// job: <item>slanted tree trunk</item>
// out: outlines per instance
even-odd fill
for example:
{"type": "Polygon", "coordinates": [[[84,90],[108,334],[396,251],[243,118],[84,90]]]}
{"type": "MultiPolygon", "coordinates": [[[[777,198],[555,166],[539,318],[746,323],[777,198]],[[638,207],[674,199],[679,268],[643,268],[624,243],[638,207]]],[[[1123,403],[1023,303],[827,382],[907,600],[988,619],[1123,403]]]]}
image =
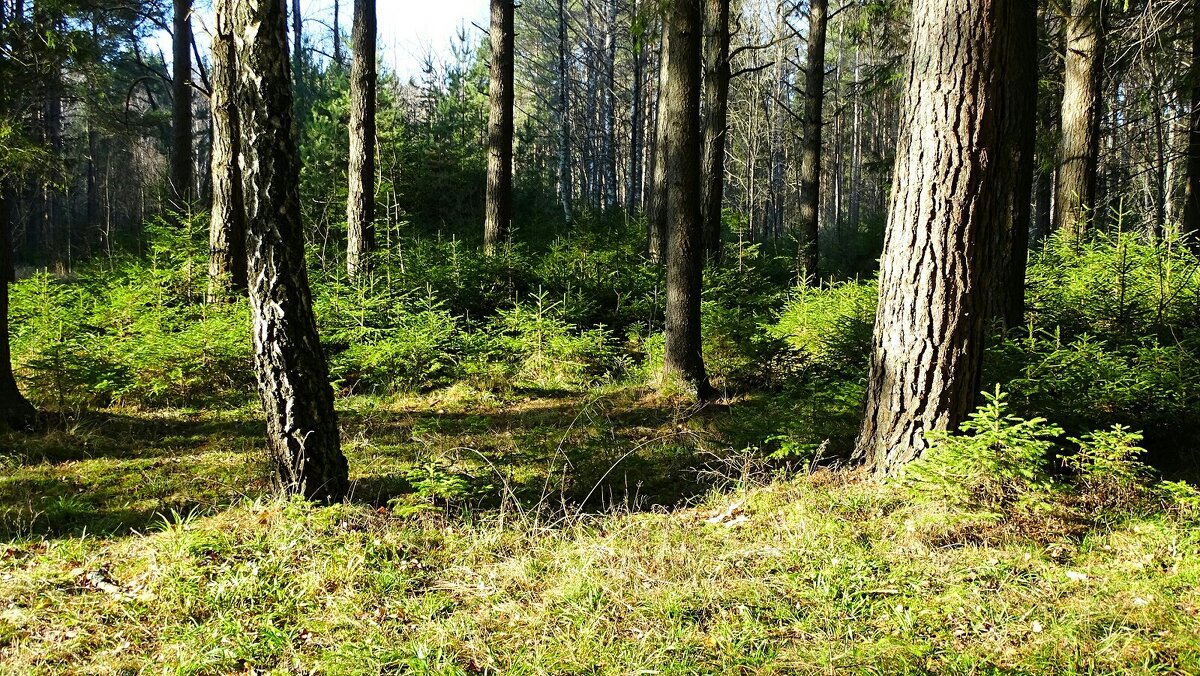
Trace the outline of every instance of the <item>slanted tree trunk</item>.
{"type": "Polygon", "coordinates": [[[489,32],[491,43],[491,55],[489,93],[488,152],[484,240],[486,253],[493,254],[509,240],[512,215],[512,190],[514,109],[514,0],[491,0],[491,23],[489,32]]]}
{"type": "Polygon", "coordinates": [[[560,203],[564,214],[564,221],[569,225],[573,219],[573,190],[570,155],[571,143],[570,81],[568,35],[568,18],[566,0],[558,0],[558,83],[557,102],[558,124],[558,170],[560,203]]]}
{"type": "Polygon", "coordinates": [[[235,98],[238,76],[233,32],[228,4],[231,0],[216,0],[214,8],[215,17],[211,48],[211,87],[212,150],[211,165],[213,190],[209,236],[210,241],[208,303],[220,302],[233,293],[246,294],[248,289],[245,210],[242,189],[240,126],[235,98]]]}
{"type": "Polygon", "coordinates": [[[1188,82],[1191,88],[1189,121],[1187,139],[1187,157],[1182,216],[1182,234],[1190,238],[1190,244],[1194,251],[1200,252],[1200,0],[1193,0],[1192,13],[1192,32],[1191,61],[1188,71],[1188,82]]]}
{"type": "Polygon", "coordinates": [[[701,80],[701,55],[703,26],[700,0],[674,0],[666,9],[667,41],[663,60],[669,64],[662,98],[663,138],[666,148],[666,197],[665,204],[668,238],[666,253],[667,297],[666,302],[664,371],[667,378],[679,377],[693,388],[701,401],[712,398],[713,392],[706,375],[702,352],[701,331],[701,297],[703,254],[703,233],[700,209],[701,134],[699,127],[699,111],[701,80]]]}
{"type": "Polygon", "coordinates": [[[729,47],[729,0],[705,0],[705,62],[707,69],[704,85],[705,104],[704,151],[702,162],[702,209],[704,250],[712,260],[718,259],[722,251],[722,210],[724,198],[725,166],[725,151],[728,123],[728,94],[730,78],[729,47]]]}
{"type": "Polygon", "coordinates": [[[995,287],[984,259],[1000,248],[1006,224],[1012,177],[1004,174],[1007,162],[991,160],[1005,155],[1018,140],[1004,137],[1008,122],[1004,102],[1013,44],[1005,35],[1028,0],[915,0],[901,125],[888,226],[879,279],[879,302],[874,333],[864,421],[855,452],[877,476],[894,474],[926,449],[925,433],[933,429],[955,429],[973,407],[979,390],[987,296],[995,287]]]}
{"type": "Polygon", "coordinates": [[[1056,227],[1073,239],[1081,237],[1087,232],[1094,217],[1096,195],[1102,104],[1101,94],[1105,47],[1104,25],[1101,0],[1070,0],[1070,16],[1065,18],[1065,35],[1066,43],[1064,89],[1060,121],[1061,127],[1056,194],[1056,227]]]}
{"type": "Polygon", "coordinates": [[[805,100],[800,170],[799,234],[800,238],[798,260],[800,271],[809,285],[815,286],[819,283],[818,252],[821,164],[825,66],[825,51],[828,16],[827,9],[827,0],[811,0],[809,12],[805,88],[805,100]]]}
{"type": "Polygon", "coordinates": [[[191,0],[174,0],[174,20],[172,81],[173,101],[172,113],[173,147],[170,164],[170,177],[172,197],[176,209],[184,210],[194,197],[192,187],[193,183],[192,102],[192,61],[191,0]]]}
{"type": "Polygon", "coordinates": [[[35,409],[21,393],[16,383],[12,367],[9,334],[9,285],[14,279],[12,256],[10,194],[7,186],[0,186],[0,427],[11,429],[26,429],[35,421],[36,413],[35,409]]]}
{"type": "Polygon", "coordinates": [[[319,341],[306,269],[300,217],[298,153],[292,106],[292,86],[288,59],[284,5],[278,0],[235,0],[231,5],[239,74],[236,100],[242,131],[242,171],[247,220],[254,359],[260,397],[267,421],[267,440],[284,491],[319,500],[340,500],[348,490],[347,464],[340,448],[339,433],[325,358],[319,341]]]}
{"type": "Polygon", "coordinates": [[[347,270],[349,278],[354,279],[369,269],[369,255],[375,248],[375,190],[376,94],[377,81],[376,62],[376,0],[354,0],[354,12],[352,34],[352,62],[350,80],[351,96],[349,132],[349,158],[347,212],[347,270]]]}

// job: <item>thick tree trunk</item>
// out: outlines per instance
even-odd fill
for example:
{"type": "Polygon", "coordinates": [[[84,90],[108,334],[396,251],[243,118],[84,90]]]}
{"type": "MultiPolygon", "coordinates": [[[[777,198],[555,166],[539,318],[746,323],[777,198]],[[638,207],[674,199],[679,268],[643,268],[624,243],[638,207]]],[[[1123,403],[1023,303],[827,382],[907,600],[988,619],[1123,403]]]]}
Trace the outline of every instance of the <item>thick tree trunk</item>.
{"type": "Polygon", "coordinates": [[[377,80],[376,63],[376,0],[354,0],[354,13],[352,33],[352,62],[350,80],[351,96],[349,132],[349,153],[347,215],[347,273],[353,279],[369,269],[369,255],[375,248],[375,189],[376,95],[377,80]]]}
{"type": "Polygon", "coordinates": [[[192,60],[191,0],[174,0],[174,20],[172,81],[173,101],[172,113],[173,147],[170,165],[170,177],[172,197],[176,209],[183,211],[193,198],[192,86],[192,60]]]}
{"type": "Polygon", "coordinates": [[[915,0],[911,41],[907,68],[902,135],[898,146],[889,223],[881,262],[879,302],[874,333],[864,421],[855,452],[876,475],[891,475],[925,451],[927,430],[956,428],[974,406],[979,387],[988,294],[995,288],[985,258],[1000,248],[1007,222],[1012,177],[1003,173],[1008,162],[993,160],[1009,154],[1017,140],[1004,137],[1008,118],[1004,103],[1013,45],[1004,35],[1029,0],[915,0]]]}
{"type": "Polygon", "coordinates": [[[1105,46],[1105,40],[1101,0],[1071,0],[1070,14],[1065,21],[1066,44],[1064,90],[1061,111],[1061,129],[1056,192],[1057,197],[1055,226],[1074,240],[1086,234],[1094,217],[1102,106],[1101,96],[1105,46]]]}
{"type": "Polygon", "coordinates": [[[558,91],[557,102],[558,124],[558,163],[559,195],[565,223],[569,225],[573,219],[573,188],[570,152],[571,146],[570,81],[568,37],[568,20],[566,0],[558,0],[558,91]]]}
{"type": "Polygon", "coordinates": [[[211,86],[212,150],[211,165],[213,190],[209,237],[210,241],[208,303],[220,302],[231,293],[246,294],[248,290],[245,209],[242,191],[240,126],[235,98],[238,77],[233,30],[227,5],[231,0],[216,0],[214,28],[211,47],[211,86]]]}
{"type": "Polygon", "coordinates": [[[650,202],[647,221],[648,233],[648,254],[651,260],[658,262],[663,260],[668,238],[668,229],[667,225],[668,211],[667,201],[668,143],[667,117],[664,113],[671,103],[668,99],[669,39],[667,23],[664,19],[661,35],[655,128],[650,193],[650,202]]]}
{"type": "Polygon", "coordinates": [[[707,71],[704,86],[705,103],[704,152],[702,163],[703,198],[702,209],[704,250],[710,258],[717,261],[722,251],[722,212],[724,197],[725,167],[725,148],[728,135],[728,95],[730,76],[729,51],[729,0],[705,0],[705,60],[707,71]]]}
{"type": "Polygon", "coordinates": [[[512,215],[513,138],[514,126],[514,0],[491,0],[491,23],[490,27],[491,55],[489,93],[488,153],[484,240],[486,253],[492,254],[509,240],[512,215]]]}
{"type": "Polygon", "coordinates": [[[679,377],[695,390],[699,400],[708,400],[713,393],[705,372],[701,336],[701,301],[703,250],[703,234],[700,210],[700,146],[699,111],[701,80],[701,54],[703,25],[700,0],[676,0],[666,8],[667,43],[663,61],[669,64],[662,99],[663,138],[666,148],[666,194],[665,207],[668,237],[666,260],[667,285],[664,369],[666,378],[679,377]]]}
{"type": "Polygon", "coordinates": [[[36,413],[34,408],[22,394],[17,385],[13,373],[10,348],[8,315],[9,305],[9,285],[14,279],[12,260],[11,221],[11,203],[9,189],[5,186],[0,186],[0,426],[9,429],[26,429],[35,421],[36,413]]]}
{"type": "Polygon", "coordinates": [[[276,0],[237,0],[233,4],[233,21],[239,77],[236,98],[242,131],[242,169],[248,231],[249,265],[254,357],[260,397],[267,420],[267,439],[284,491],[320,500],[340,500],[348,490],[347,464],[340,448],[339,433],[325,358],[319,341],[306,269],[300,217],[299,162],[292,107],[292,86],[288,60],[284,4],[276,0]]]}
{"type": "Polygon", "coordinates": [[[805,100],[800,170],[799,238],[798,267],[808,285],[815,286],[819,283],[818,252],[822,139],[825,67],[825,51],[828,16],[826,0],[811,0],[809,12],[805,88],[805,100]]]}
{"type": "Polygon", "coordinates": [[[1182,220],[1182,233],[1190,238],[1190,244],[1195,251],[1200,252],[1200,0],[1194,0],[1192,11],[1192,48],[1191,61],[1188,71],[1188,81],[1191,87],[1190,98],[1190,109],[1187,142],[1186,180],[1184,190],[1182,220]]]}

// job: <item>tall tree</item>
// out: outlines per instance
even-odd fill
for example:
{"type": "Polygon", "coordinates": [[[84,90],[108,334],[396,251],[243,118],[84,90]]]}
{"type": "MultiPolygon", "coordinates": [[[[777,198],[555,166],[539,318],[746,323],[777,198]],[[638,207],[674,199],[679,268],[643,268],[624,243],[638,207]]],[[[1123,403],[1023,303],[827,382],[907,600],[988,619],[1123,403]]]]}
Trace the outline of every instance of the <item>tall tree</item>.
{"type": "Polygon", "coordinates": [[[656,90],[656,111],[652,155],[648,212],[647,216],[648,238],[648,255],[655,262],[663,260],[668,238],[667,214],[668,172],[669,167],[668,156],[668,117],[664,114],[671,103],[668,99],[669,60],[668,37],[669,27],[664,17],[661,34],[658,83],[656,90]]]}
{"type": "Polygon", "coordinates": [[[212,126],[211,170],[213,189],[210,221],[209,302],[219,302],[231,291],[244,294],[248,291],[245,209],[242,190],[240,123],[234,95],[238,76],[233,31],[227,4],[230,0],[216,0],[214,28],[211,45],[211,92],[210,103],[212,126]]]}
{"type": "Polygon", "coordinates": [[[799,231],[800,240],[798,261],[800,269],[808,283],[815,286],[818,282],[818,251],[822,136],[825,77],[825,51],[828,16],[827,0],[811,0],[809,4],[805,90],[800,172],[799,231]]]}
{"type": "Polygon", "coordinates": [[[350,78],[351,98],[349,132],[349,158],[347,216],[348,239],[347,248],[347,272],[352,279],[368,269],[370,252],[375,248],[375,189],[376,95],[377,82],[376,51],[377,20],[375,0],[354,0],[354,12],[352,34],[352,62],[350,78]]]}
{"type": "Polygon", "coordinates": [[[631,102],[631,134],[625,205],[626,211],[633,215],[639,208],[643,207],[642,198],[644,140],[645,122],[645,85],[646,41],[648,34],[646,13],[640,0],[633,0],[630,32],[631,46],[632,85],[631,102]]]}
{"type": "Polygon", "coordinates": [[[663,141],[666,145],[666,192],[665,207],[668,235],[666,253],[667,296],[666,301],[664,370],[667,377],[681,377],[696,393],[700,400],[707,400],[714,394],[707,378],[702,352],[701,329],[701,302],[703,251],[703,234],[700,210],[701,195],[700,174],[701,169],[699,115],[701,80],[701,57],[703,26],[700,0],[673,0],[666,7],[666,41],[664,61],[669,64],[662,97],[663,141]]]}
{"type": "Polygon", "coordinates": [[[1190,87],[1190,107],[1187,132],[1186,175],[1184,190],[1182,218],[1182,232],[1191,238],[1191,244],[1195,251],[1200,251],[1200,0],[1193,0],[1191,20],[1192,26],[1191,62],[1188,71],[1188,83],[1190,87]]]}
{"type": "Polygon", "coordinates": [[[559,196],[565,222],[571,224],[573,217],[573,184],[571,170],[571,144],[572,138],[571,127],[570,84],[567,0],[558,0],[557,24],[558,44],[558,67],[556,112],[558,119],[558,164],[559,196]]]}
{"type": "Polygon", "coordinates": [[[1088,229],[1094,215],[1100,139],[1100,126],[1103,104],[1101,97],[1105,47],[1103,0],[1070,0],[1069,15],[1065,17],[1065,37],[1066,41],[1064,87],[1060,120],[1061,127],[1056,192],[1056,226],[1073,238],[1081,237],[1088,229]]]}
{"type": "Polygon", "coordinates": [[[512,194],[514,107],[514,0],[491,0],[491,20],[489,33],[491,46],[489,93],[488,154],[484,236],[486,252],[493,253],[509,239],[512,214],[512,194]]]}
{"type": "Polygon", "coordinates": [[[955,428],[973,407],[979,387],[987,297],[994,287],[985,258],[999,249],[1006,225],[1011,176],[1004,174],[1006,163],[987,160],[1005,155],[1018,140],[1005,137],[1007,111],[1004,102],[1013,55],[1012,21],[1027,15],[1022,6],[1033,0],[915,0],[901,126],[890,213],[879,279],[879,302],[873,339],[865,415],[855,452],[876,475],[891,475],[926,449],[926,431],[955,428]]]}
{"type": "Polygon", "coordinates": [[[292,107],[292,85],[288,60],[286,20],[283,3],[278,0],[223,0],[219,8],[232,10],[239,78],[235,98],[242,128],[243,189],[247,217],[254,360],[260,398],[266,416],[268,443],[284,490],[318,500],[340,500],[348,490],[347,464],[340,448],[339,432],[325,358],[319,341],[306,268],[300,217],[298,153],[292,107]]]}
{"type": "Polygon", "coordinates": [[[192,0],[174,0],[172,81],[173,103],[172,111],[173,145],[170,166],[170,179],[173,198],[177,208],[182,208],[193,199],[193,159],[192,126],[193,122],[192,99],[192,37],[191,22],[192,0]]]}
{"type": "Polygon", "coordinates": [[[705,113],[704,136],[704,153],[702,162],[703,200],[702,208],[704,249],[711,258],[718,258],[722,248],[722,210],[724,198],[726,144],[728,121],[728,96],[731,71],[729,53],[729,0],[705,0],[705,63],[707,70],[704,83],[705,113]]]}

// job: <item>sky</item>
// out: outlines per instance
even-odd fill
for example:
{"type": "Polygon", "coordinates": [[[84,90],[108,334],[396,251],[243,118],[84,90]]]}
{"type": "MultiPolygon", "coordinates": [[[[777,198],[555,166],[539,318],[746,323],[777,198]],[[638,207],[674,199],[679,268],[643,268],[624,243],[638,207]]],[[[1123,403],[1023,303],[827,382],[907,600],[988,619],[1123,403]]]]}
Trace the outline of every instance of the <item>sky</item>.
{"type": "MultiPolygon", "coordinates": [[[[442,59],[449,58],[451,40],[461,26],[465,26],[470,40],[477,41],[483,35],[472,23],[487,27],[489,0],[377,0],[378,44],[383,66],[405,78],[419,75],[423,56],[431,51],[442,59]]],[[[305,18],[303,27],[307,41],[318,41],[324,51],[332,50],[329,25],[332,20],[333,0],[301,0],[301,13],[305,18]]],[[[193,25],[197,42],[206,52],[208,43],[206,31],[211,24],[211,2],[195,2],[193,25]]],[[[340,22],[342,35],[348,41],[352,23],[353,0],[340,0],[340,22]]],[[[164,33],[156,39],[168,64],[171,52],[169,36],[164,33]]]]}
{"type": "MultiPolygon", "coordinates": [[[[403,78],[419,75],[423,56],[430,51],[443,58],[449,58],[451,40],[461,25],[466,27],[469,39],[476,42],[481,36],[481,32],[471,24],[488,25],[489,0],[376,0],[379,47],[383,66],[398,73],[403,78]]],[[[333,0],[301,0],[301,13],[307,17],[303,29],[315,37],[315,33],[328,33],[327,25],[332,19],[333,0]]],[[[352,23],[353,0],[340,0],[340,21],[343,35],[348,39],[352,23]]]]}

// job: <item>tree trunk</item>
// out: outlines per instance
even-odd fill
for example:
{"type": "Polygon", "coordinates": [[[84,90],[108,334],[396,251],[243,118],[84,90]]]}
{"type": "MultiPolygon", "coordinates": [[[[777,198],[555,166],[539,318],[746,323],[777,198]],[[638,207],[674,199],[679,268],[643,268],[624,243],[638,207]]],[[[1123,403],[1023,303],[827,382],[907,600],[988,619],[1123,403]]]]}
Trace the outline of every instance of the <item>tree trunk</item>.
{"type": "Polygon", "coordinates": [[[669,39],[667,22],[664,18],[661,35],[655,128],[650,194],[651,198],[647,222],[648,230],[648,254],[651,260],[658,262],[663,260],[668,238],[667,222],[668,214],[667,198],[668,148],[669,141],[668,136],[666,111],[671,103],[668,99],[669,39]]]}
{"type": "Polygon", "coordinates": [[[369,255],[375,248],[375,189],[376,95],[377,80],[376,65],[376,0],[354,0],[354,12],[352,34],[352,62],[350,78],[351,97],[349,131],[349,158],[347,212],[347,273],[353,279],[369,270],[369,255]]]}
{"type": "Polygon", "coordinates": [[[725,148],[728,135],[728,95],[730,76],[729,49],[729,0],[705,0],[705,60],[707,71],[704,84],[705,104],[704,151],[702,167],[703,195],[702,209],[704,250],[711,259],[718,260],[722,251],[722,212],[724,197],[725,167],[725,148]]]}
{"type": "Polygon", "coordinates": [[[566,0],[558,0],[558,95],[557,99],[558,125],[558,163],[559,195],[565,223],[569,225],[573,219],[573,192],[570,151],[571,143],[570,104],[569,91],[570,80],[567,24],[568,20],[566,0]]]}
{"type": "Polygon", "coordinates": [[[238,76],[233,32],[228,9],[224,5],[232,0],[217,0],[211,48],[211,83],[212,155],[211,159],[213,192],[209,236],[210,242],[208,303],[220,302],[231,293],[247,294],[247,276],[246,229],[241,166],[241,132],[235,98],[238,76]]]}
{"type": "Polygon", "coordinates": [[[342,48],[342,43],[340,31],[340,0],[333,0],[333,18],[332,25],[333,55],[334,61],[339,68],[344,66],[344,56],[342,48]]]}
{"type": "Polygon", "coordinates": [[[0,426],[9,429],[26,429],[35,422],[36,413],[34,408],[22,394],[17,385],[13,373],[10,348],[8,315],[9,305],[9,283],[15,280],[11,256],[12,256],[10,196],[8,186],[0,186],[0,426]]]}
{"type": "Polygon", "coordinates": [[[666,255],[667,293],[666,306],[664,370],[667,378],[679,377],[693,388],[701,401],[711,398],[713,392],[706,375],[702,352],[701,329],[701,297],[703,254],[703,233],[700,209],[700,146],[699,111],[701,80],[701,53],[703,28],[700,0],[676,0],[666,8],[667,39],[664,61],[669,64],[662,99],[663,138],[666,148],[666,192],[665,209],[668,237],[666,255]]]}
{"type": "Polygon", "coordinates": [[[641,207],[644,141],[645,111],[644,101],[645,43],[647,33],[640,0],[634,0],[632,10],[633,16],[631,29],[632,55],[631,135],[625,201],[625,208],[628,214],[635,214],[641,207]]]}
{"type": "Polygon", "coordinates": [[[268,444],[278,470],[283,491],[321,500],[341,500],[348,488],[347,464],[340,448],[339,433],[325,358],[318,337],[306,268],[300,216],[298,153],[292,107],[292,86],[288,61],[286,21],[283,3],[276,0],[237,0],[232,6],[239,79],[236,98],[242,133],[242,170],[247,222],[254,358],[261,402],[266,415],[268,444]]]}
{"type": "Polygon", "coordinates": [[[514,125],[514,0],[491,0],[491,24],[489,33],[491,42],[491,55],[489,93],[488,156],[484,236],[485,250],[490,255],[509,240],[512,208],[513,137],[514,125]]]}
{"type": "Polygon", "coordinates": [[[915,0],[907,70],[902,135],[898,146],[888,229],[881,261],[879,295],[864,418],[855,453],[878,476],[894,474],[926,449],[925,433],[935,429],[955,429],[973,408],[980,382],[987,295],[996,287],[985,258],[1000,248],[1006,224],[1012,177],[1004,173],[1007,162],[988,160],[1006,156],[1018,140],[1004,137],[1009,123],[1004,103],[1014,44],[1004,36],[1030,0],[915,0]]]}
{"type": "Polygon", "coordinates": [[[616,79],[617,56],[616,43],[617,21],[617,0],[607,0],[605,40],[605,85],[603,96],[604,151],[603,156],[605,176],[604,206],[607,210],[617,208],[618,191],[617,148],[616,124],[617,120],[616,92],[616,79]]]}
{"type": "Polygon", "coordinates": [[[1200,0],[1193,0],[1192,15],[1192,48],[1191,61],[1188,71],[1188,81],[1191,88],[1189,122],[1187,137],[1187,147],[1186,178],[1184,190],[1181,233],[1190,238],[1189,242],[1194,251],[1200,253],[1200,0]]]}
{"type": "Polygon", "coordinates": [[[1065,20],[1066,43],[1064,89],[1061,113],[1061,130],[1057,182],[1056,226],[1074,240],[1086,234],[1094,217],[1100,136],[1100,122],[1103,102],[1101,98],[1105,43],[1101,0],[1071,0],[1070,15],[1065,20]]]}
{"type": "Polygon", "coordinates": [[[805,88],[805,105],[804,109],[800,172],[799,234],[800,238],[798,262],[800,272],[811,287],[819,284],[818,252],[821,164],[825,66],[825,53],[827,20],[827,0],[811,0],[809,12],[805,88]]]}
{"type": "Polygon", "coordinates": [[[191,52],[192,42],[191,19],[192,0],[174,0],[174,21],[172,83],[173,99],[172,116],[173,142],[174,146],[170,164],[170,180],[174,206],[177,210],[184,211],[193,198],[192,90],[191,76],[192,70],[191,52]]]}

